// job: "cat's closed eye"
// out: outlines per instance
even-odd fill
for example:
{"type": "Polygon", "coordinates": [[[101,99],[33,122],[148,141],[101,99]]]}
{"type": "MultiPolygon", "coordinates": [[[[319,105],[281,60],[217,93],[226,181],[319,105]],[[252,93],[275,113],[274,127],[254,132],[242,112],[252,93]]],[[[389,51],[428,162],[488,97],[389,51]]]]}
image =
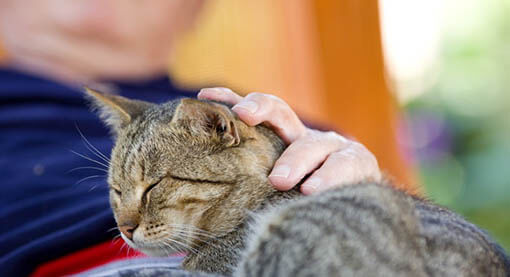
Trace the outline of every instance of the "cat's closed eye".
{"type": "Polygon", "coordinates": [[[148,198],[150,195],[151,190],[155,188],[156,186],[160,184],[163,179],[161,179],[155,182],[151,185],[147,187],[142,196],[142,200],[143,202],[147,202],[148,198]]]}
{"type": "Polygon", "coordinates": [[[224,184],[226,185],[235,183],[235,181],[222,181],[206,179],[196,178],[183,177],[179,176],[171,175],[170,178],[177,181],[191,183],[191,184],[195,183],[212,184],[224,184]]]}

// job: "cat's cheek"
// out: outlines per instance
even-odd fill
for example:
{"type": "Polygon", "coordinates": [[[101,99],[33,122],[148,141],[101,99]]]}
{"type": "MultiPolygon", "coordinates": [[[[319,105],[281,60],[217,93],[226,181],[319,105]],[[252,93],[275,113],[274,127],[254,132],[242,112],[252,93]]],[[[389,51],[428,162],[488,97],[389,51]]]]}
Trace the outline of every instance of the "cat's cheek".
{"type": "Polygon", "coordinates": [[[115,211],[119,207],[120,203],[120,197],[114,192],[110,192],[109,195],[109,200],[111,208],[115,211]]]}
{"type": "Polygon", "coordinates": [[[119,209],[120,205],[120,201],[117,196],[114,196],[110,194],[110,201],[109,199],[111,209],[112,209],[116,222],[118,223],[117,216],[119,209]]]}

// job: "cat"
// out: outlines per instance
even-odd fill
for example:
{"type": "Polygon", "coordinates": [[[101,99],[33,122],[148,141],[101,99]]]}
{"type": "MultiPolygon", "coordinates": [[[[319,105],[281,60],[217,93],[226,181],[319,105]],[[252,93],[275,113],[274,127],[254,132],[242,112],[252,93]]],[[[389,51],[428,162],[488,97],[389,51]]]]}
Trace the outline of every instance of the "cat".
{"type": "Polygon", "coordinates": [[[300,194],[297,187],[287,192],[277,191],[270,184],[267,177],[275,161],[285,148],[285,144],[273,131],[263,126],[250,127],[237,118],[227,105],[215,102],[184,98],[158,105],[86,89],[87,94],[99,115],[110,129],[115,140],[108,175],[111,206],[122,237],[130,246],[150,255],[163,256],[179,252],[188,252],[182,266],[185,270],[238,276],[510,276],[510,263],[504,251],[486,233],[453,212],[383,184],[365,183],[346,186],[305,197],[300,194]]]}

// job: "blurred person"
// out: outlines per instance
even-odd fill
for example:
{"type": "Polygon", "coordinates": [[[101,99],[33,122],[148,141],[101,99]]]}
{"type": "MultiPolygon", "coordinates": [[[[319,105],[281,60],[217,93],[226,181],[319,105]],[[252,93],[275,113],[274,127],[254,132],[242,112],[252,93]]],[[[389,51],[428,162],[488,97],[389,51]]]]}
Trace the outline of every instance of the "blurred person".
{"type": "Polygon", "coordinates": [[[155,0],[150,5],[140,2],[127,2],[120,0],[111,0],[73,1],[57,0],[29,1],[22,4],[14,0],[0,0],[0,13],[1,41],[8,54],[10,64],[49,78],[76,84],[99,79],[141,79],[165,73],[168,63],[167,58],[172,51],[175,40],[183,32],[192,25],[203,4],[204,0],[175,1],[155,0]]]}
{"type": "MultiPolygon", "coordinates": [[[[0,40],[7,54],[0,72],[0,152],[0,168],[4,183],[1,188],[0,276],[26,275],[34,271],[40,265],[73,253],[75,260],[58,260],[45,272],[73,273],[117,258],[109,247],[114,233],[106,231],[116,226],[108,202],[108,189],[104,182],[108,156],[112,143],[107,131],[86,105],[81,92],[81,84],[110,80],[114,88],[124,96],[154,102],[162,102],[178,97],[193,96],[194,92],[178,89],[166,75],[166,68],[176,39],[194,24],[204,0],[152,1],[150,6],[138,1],[104,0],[71,1],[57,0],[24,1],[0,0],[0,40]],[[99,244],[91,258],[90,251],[80,256],[80,250],[99,244]]],[[[277,162],[269,178],[277,189],[289,190],[311,172],[312,176],[303,182],[302,191],[307,194],[336,185],[359,182],[366,179],[379,180],[380,174],[376,159],[364,146],[333,132],[323,132],[307,128],[285,102],[273,96],[255,93],[243,98],[225,88],[203,89],[198,97],[234,103],[234,110],[249,126],[264,122],[272,126],[290,146],[277,162]]]]}

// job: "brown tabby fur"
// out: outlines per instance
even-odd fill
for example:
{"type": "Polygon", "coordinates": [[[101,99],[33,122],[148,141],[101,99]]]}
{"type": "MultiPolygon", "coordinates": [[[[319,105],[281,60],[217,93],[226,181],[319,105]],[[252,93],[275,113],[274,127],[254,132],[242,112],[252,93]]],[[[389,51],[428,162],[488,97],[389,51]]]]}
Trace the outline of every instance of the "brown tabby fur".
{"type": "Polygon", "coordinates": [[[138,101],[132,102],[118,96],[98,93],[88,90],[96,106],[116,137],[115,147],[112,151],[108,179],[111,188],[110,201],[117,223],[134,222],[139,224],[134,234],[135,243],[126,240],[132,247],[153,255],[165,255],[180,251],[190,252],[184,263],[184,268],[218,272],[230,272],[237,262],[238,250],[243,247],[244,229],[238,227],[247,217],[247,212],[259,209],[265,204],[275,204],[279,201],[298,196],[298,191],[285,193],[274,190],[267,178],[274,162],[284,148],[284,144],[275,134],[264,127],[251,128],[235,117],[225,105],[188,99],[170,102],[160,106],[138,101]],[[168,237],[178,241],[170,247],[168,237]],[[149,186],[159,183],[149,191],[149,186]],[[220,246],[226,251],[217,251],[220,246]]]}
{"type": "Polygon", "coordinates": [[[182,251],[189,252],[182,266],[188,270],[228,274],[234,271],[240,276],[327,276],[359,274],[363,275],[398,276],[460,275],[475,276],[481,273],[505,277],[505,269],[508,265],[503,252],[483,232],[453,213],[382,185],[365,184],[302,198],[297,189],[286,192],[278,192],[270,185],[267,177],[275,161],[285,148],[284,144],[273,132],[263,126],[249,127],[235,116],[226,105],[211,102],[188,99],[177,100],[160,105],[131,100],[88,90],[89,96],[116,138],[107,180],[111,188],[110,200],[118,226],[128,225],[136,227],[132,240],[122,236],[129,245],[151,255],[166,255],[182,251]],[[248,236],[252,237],[246,251],[248,236]]]}

